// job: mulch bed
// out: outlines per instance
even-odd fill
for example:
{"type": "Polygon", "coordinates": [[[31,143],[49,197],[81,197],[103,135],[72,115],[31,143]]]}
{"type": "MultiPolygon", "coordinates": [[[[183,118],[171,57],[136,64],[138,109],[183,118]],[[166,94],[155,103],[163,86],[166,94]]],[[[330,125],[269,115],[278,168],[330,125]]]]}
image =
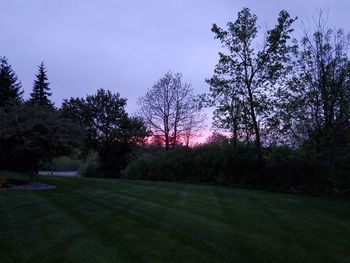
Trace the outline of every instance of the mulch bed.
{"type": "Polygon", "coordinates": [[[30,183],[23,181],[14,179],[10,179],[8,183],[7,187],[0,188],[0,190],[45,190],[58,188],[56,186],[43,183],[33,182],[28,182],[30,183]]]}

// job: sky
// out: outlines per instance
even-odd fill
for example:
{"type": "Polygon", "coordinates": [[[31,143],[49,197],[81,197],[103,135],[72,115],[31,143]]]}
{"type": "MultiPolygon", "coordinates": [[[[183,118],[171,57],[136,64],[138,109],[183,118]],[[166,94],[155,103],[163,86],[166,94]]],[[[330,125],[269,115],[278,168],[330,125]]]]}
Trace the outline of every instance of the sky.
{"type": "Polygon", "coordinates": [[[204,79],[212,77],[214,67],[219,59],[217,54],[220,49],[220,43],[215,39],[211,29],[213,22],[224,28],[228,21],[234,21],[238,12],[244,7],[249,7],[259,18],[258,22],[263,28],[274,26],[280,10],[285,9],[294,17],[298,15],[298,20],[294,25],[296,37],[301,36],[303,26],[312,24],[312,20],[322,8],[328,13],[328,23],[333,27],[341,27],[350,32],[350,21],[349,17],[350,0],[171,0],[97,0],[0,0],[0,56],[6,56],[21,81],[25,92],[24,97],[28,98],[38,66],[43,60],[46,66],[54,101],[58,107],[64,98],[81,97],[95,93],[98,88],[108,89],[128,99],[127,111],[131,114],[137,110],[137,99],[160,78],[168,71],[183,73],[183,81],[191,83],[195,93],[208,92],[209,88],[204,79]]]}

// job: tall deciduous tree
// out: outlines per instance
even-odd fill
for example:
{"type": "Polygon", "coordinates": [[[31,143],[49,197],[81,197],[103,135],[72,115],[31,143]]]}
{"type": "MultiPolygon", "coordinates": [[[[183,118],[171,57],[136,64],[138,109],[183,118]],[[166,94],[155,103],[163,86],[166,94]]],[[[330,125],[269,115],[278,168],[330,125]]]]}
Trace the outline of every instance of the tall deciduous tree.
{"type": "Polygon", "coordinates": [[[301,48],[295,54],[295,63],[293,69],[293,74],[286,86],[279,88],[280,106],[280,113],[279,118],[284,124],[284,128],[293,141],[299,144],[306,140],[313,145],[314,150],[317,152],[327,149],[333,148],[337,145],[344,145],[345,138],[349,132],[350,110],[350,61],[348,55],[348,49],[350,42],[350,34],[346,34],[342,29],[335,30],[327,29],[320,14],[320,19],[316,26],[316,31],[312,34],[306,33],[301,42],[301,48]]]}
{"type": "Polygon", "coordinates": [[[160,79],[157,82],[153,87],[149,89],[143,97],[139,98],[140,114],[151,131],[153,135],[163,139],[167,150],[171,147],[175,147],[180,141],[182,136],[189,136],[191,132],[195,130],[201,123],[196,116],[200,115],[200,110],[198,101],[194,95],[190,84],[182,82],[182,75],[179,73],[173,74],[169,72],[160,79]]]}
{"type": "Polygon", "coordinates": [[[17,104],[21,102],[22,100],[22,96],[23,92],[21,89],[21,84],[12,68],[8,63],[7,58],[3,57],[0,57],[0,107],[3,107],[8,104],[17,104]]]}
{"type": "Polygon", "coordinates": [[[272,109],[272,99],[270,96],[273,92],[274,86],[286,70],[286,64],[289,58],[289,53],[293,45],[289,45],[290,33],[292,32],[291,25],[296,20],[291,18],[287,11],[280,12],[276,26],[272,29],[267,31],[265,38],[261,44],[257,43],[258,34],[257,17],[247,8],[244,9],[238,13],[238,18],[234,23],[230,22],[227,24],[228,30],[223,30],[214,23],[212,30],[215,34],[215,38],[219,40],[222,44],[228,50],[227,54],[219,53],[219,61],[215,68],[215,73],[213,77],[207,81],[211,86],[211,96],[214,103],[217,107],[215,113],[217,124],[222,127],[230,129],[233,134],[233,138],[235,143],[245,131],[247,140],[253,135],[258,150],[261,146],[261,131],[267,124],[267,120],[272,109]],[[260,50],[256,50],[256,46],[262,46],[260,50]]]}
{"type": "Polygon", "coordinates": [[[52,94],[50,91],[49,84],[47,76],[47,72],[45,68],[44,63],[42,62],[39,67],[34,84],[30,99],[30,102],[39,106],[52,108],[53,107],[53,103],[51,102],[50,97],[52,94]]]}
{"type": "Polygon", "coordinates": [[[129,117],[125,109],[126,103],[126,99],[120,97],[118,93],[114,94],[109,90],[99,89],[95,95],[88,95],[85,99],[79,98],[67,100],[63,103],[62,110],[63,114],[76,120],[85,128],[87,138],[87,142],[91,148],[95,150],[98,154],[101,170],[105,175],[114,176],[118,176],[118,172],[127,164],[127,156],[133,149],[137,145],[143,143],[147,133],[146,128],[141,120],[135,117],[129,117]]]}

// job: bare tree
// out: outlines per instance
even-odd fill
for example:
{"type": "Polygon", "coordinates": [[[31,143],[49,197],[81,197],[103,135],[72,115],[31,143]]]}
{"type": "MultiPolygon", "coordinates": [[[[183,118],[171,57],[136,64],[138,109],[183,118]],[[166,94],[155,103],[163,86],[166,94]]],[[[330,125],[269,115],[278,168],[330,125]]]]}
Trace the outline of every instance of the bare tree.
{"type": "Polygon", "coordinates": [[[206,116],[200,112],[199,104],[195,104],[198,106],[193,107],[190,110],[188,117],[186,121],[183,126],[182,139],[186,147],[190,146],[192,141],[197,137],[201,136],[201,132],[206,126],[205,122],[206,118],[206,116]]]}
{"type": "Polygon", "coordinates": [[[179,73],[173,74],[169,71],[149,89],[143,97],[139,98],[140,114],[151,131],[153,135],[163,139],[165,147],[167,150],[171,147],[175,147],[179,143],[186,132],[193,131],[202,123],[198,120],[198,116],[201,116],[196,97],[194,94],[190,84],[186,83],[182,83],[182,75],[179,73]]]}

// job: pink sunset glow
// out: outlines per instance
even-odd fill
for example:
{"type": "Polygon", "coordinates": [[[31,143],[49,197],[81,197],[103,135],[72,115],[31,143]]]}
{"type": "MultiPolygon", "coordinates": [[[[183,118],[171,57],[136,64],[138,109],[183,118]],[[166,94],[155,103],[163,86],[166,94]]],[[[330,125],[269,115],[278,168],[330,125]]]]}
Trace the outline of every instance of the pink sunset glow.
{"type": "MultiPolygon", "coordinates": [[[[190,135],[189,146],[192,147],[203,144],[207,143],[209,138],[214,135],[214,131],[210,130],[203,130],[201,131],[200,131],[190,135]]],[[[164,136],[160,135],[151,135],[153,136],[149,136],[146,140],[146,144],[152,145],[159,144],[163,145],[164,141],[162,138],[164,136]]],[[[225,132],[221,131],[215,133],[226,136],[228,138],[231,136],[230,132],[225,132]]],[[[180,139],[179,137],[179,143],[182,145],[186,145],[185,138],[181,137],[180,139]]]]}

